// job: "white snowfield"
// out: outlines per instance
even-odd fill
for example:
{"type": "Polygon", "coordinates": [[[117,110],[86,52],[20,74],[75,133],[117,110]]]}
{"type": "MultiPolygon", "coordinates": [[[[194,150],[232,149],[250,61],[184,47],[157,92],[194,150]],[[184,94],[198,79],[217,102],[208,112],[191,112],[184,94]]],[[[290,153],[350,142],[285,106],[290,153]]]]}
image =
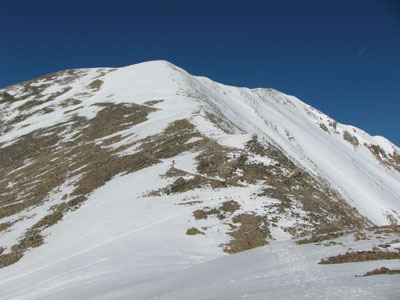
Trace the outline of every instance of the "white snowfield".
{"type": "MultiPolygon", "coordinates": [[[[159,177],[171,167],[172,159],[132,173],[118,176],[92,193],[80,209],[65,216],[61,222],[45,230],[45,244],[26,253],[18,263],[0,269],[0,299],[261,299],[398,299],[400,294],[399,275],[383,275],[367,277],[354,277],[382,266],[399,269],[399,260],[330,265],[317,265],[321,258],[344,252],[348,249],[339,245],[328,247],[312,245],[295,245],[288,234],[277,227],[273,233],[275,240],[269,245],[234,255],[225,254],[219,245],[229,240],[225,233],[230,228],[211,218],[195,221],[188,206],[175,204],[182,202],[184,197],[211,203],[215,200],[232,197],[239,202],[244,210],[258,210],[255,204],[245,202],[257,189],[252,186],[214,190],[205,188],[166,197],[146,197],[147,192],[163,187],[172,181],[159,177]],[[208,226],[207,236],[201,235],[188,236],[184,233],[192,226],[208,226]]],[[[165,61],[154,61],[121,68],[103,75],[100,89],[82,100],[78,114],[92,119],[100,108],[91,105],[98,102],[129,103],[143,104],[147,101],[164,100],[154,105],[158,110],[150,114],[148,120],[120,133],[128,138],[143,138],[160,132],[175,120],[188,119],[202,133],[217,140],[220,144],[241,148],[255,134],[276,145],[300,166],[315,176],[323,178],[363,215],[377,225],[386,225],[391,220],[400,220],[400,174],[395,168],[383,164],[365,145],[377,145],[389,155],[400,154],[400,149],[384,138],[371,136],[356,127],[340,124],[296,98],[271,89],[249,89],[222,85],[207,78],[194,76],[165,61]],[[205,118],[206,113],[216,114],[231,133],[226,133],[205,118]],[[355,146],[342,138],[345,131],[357,138],[359,145],[355,146]]],[[[17,137],[37,129],[53,125],[66,118],[67,107],[41,116],[35,116],[22,121],[19,127],[0,135],[0,143],[12,144],[17,137]]],[[[53,104],[73,96],[77,98],[98,75],[98,69],[84,69],[85,75],[71,84],[72,89],[53,100],[53,104]]],[[[195,170],[194,153],[185,153],[173,159],[178,168],[191,173],[195,170]]],[[[32,209],[32,219],[24,221],[27,228],[41,217],[40,210],[46,209],[60,199],[61,191],[44,206],[32,209]]],[[[1,244],[10,246],[26,227],[0,233],[1,244]]],[[[16,116],[13,107],[1,108],[9,120],[16,116]]],[[[362,244],[367,248],[379,242],[373,240],[362,244]]],[[[19,92],[11,86],[7,91],[11,96],[19,92]]],[[[62,88],[48,87],[49,95],[62,88]]],[[[125,150],[125,154],[135,152],[134,148],[125,150]]],[[[274,162],[264,159],[266,165],[274,162]]],[[[66,184],[65,189],[72,189],[66,184]]]]}

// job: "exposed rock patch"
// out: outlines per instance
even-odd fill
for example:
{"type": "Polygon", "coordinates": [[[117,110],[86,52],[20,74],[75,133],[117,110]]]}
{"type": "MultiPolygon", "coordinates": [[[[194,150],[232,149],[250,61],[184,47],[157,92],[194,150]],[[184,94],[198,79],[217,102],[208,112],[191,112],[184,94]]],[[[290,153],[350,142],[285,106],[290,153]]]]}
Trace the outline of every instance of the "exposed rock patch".
{"type": "Polygon", "coordinates": [[[205,234],[196,228],[194,227],[191,228],[186,231],[187,236],[188,235],[195,235],[200,234],[204,235],[205,234]]]}
{"type": "Polygon", "coordinates": [[[393,270],[385,267],[381,267],[368,272],[363,275],[359,275],[356,277],[363,277],[375,275],[390,274],[400,274],[400,270],[393,270]]]}
{"type": "Polygon", "coordinates": [[[233,224],[237,224],[236,229],[228,234],[233,238],[228,244],[222,245],[224,247],[224,251],[228,253],[235,253],[246,250],[265,245],[268,243],[267,239],[271,238],[268,224],[265,217],[245,213],[238,215],[233,218],[233,224]]]}
{"type": "Polygon", "coordinates": [[[321,260],[318,264],[333,264],[353,262],[369,261],[376,260],[400,259],[400,252],[394,252],[374,250],[365,251],[347,252],[345,254],[341,254],[336,256],[329,257],[321,260]]]}
{"type": "Polygon", "coordinates": [[[358,141],[357,137],[354,136],[349,133],[351,132],[345,131],[343,133],[343,139],[350,143],[351,144],[356,147],[359,145],[359,141],[358,141]]]}

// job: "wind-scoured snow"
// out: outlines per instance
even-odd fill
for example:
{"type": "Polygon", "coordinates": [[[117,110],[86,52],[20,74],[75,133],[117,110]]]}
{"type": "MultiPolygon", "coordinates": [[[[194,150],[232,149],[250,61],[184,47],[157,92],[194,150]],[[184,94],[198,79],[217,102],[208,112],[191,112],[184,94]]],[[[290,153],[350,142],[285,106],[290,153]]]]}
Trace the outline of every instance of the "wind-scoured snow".
{"type": "MultiPolygon", "coordinates": [[[[321,258],[347,250],[342,246],[327,247],[312,245],[297,246],[290,239],[290,235],[279,227],[273,229],[272,235],[276,240],[269,245],[228,257],[219,246],[228,242],[227,232],[230,227],[213,218],[193,221],[193,208],[181,203],[201,201],[210,207],[227,199],[235,199],[241,206],[241,210],[258,212],[262,204],[247,201],[257,190],[257,186],[234,187],[218,190],[203,188],[167,197],[147,197],[148,193],[171,183],[171,179],[162,177],[172,165],[190,174],[196,171],[195,153],[186,152],[173,159],[165,159],[160,163],[130,174],[120,174],[92,193],[87,201],[76,211],[67,215],[56,225],[45,230],[46,237],[45,244],[26,253],[18,263],[0,269],[0,299],[270,299],[395,299],[400,293],[397,274],[359,278],[354,276],[382,266],[382,262],[323,266],[316,264],[321,258]],[[185,231],[192,226],[207,227],[207,235],[186,236],[185,231]]],[[[246,143],[255,134],[276,146],[309,173],[324,180],[363,215],[377,225],[386,225],[392,220],[400,220],[400,173],[376,157],[367,146],[376,144],[388,154],[400,154],[400,149],[383,137],[373,137],[357,127],[340,124],[296,98],[272,89],[250,89],[222,85],[207,78],[194,76],[166,61],[154,61],[116,69],[82,69],[79,77],[68,85],[72,88],[40,108],[61,103],[71,97],[83,101],[74,107],[79,116],[93,118],[101,108],[92,104],[108,102],[144,104],[149,101],[157,101],[147,120],[117,133],[125,138],[109,146],[116,149],[125,142],[148,137],[160,133],[173,121],[187,119],[203,134],[214,139],[221,145],[243,150],[246,143]],[[88,87],[102,73],[102,85],[93,93],[88,87]],[[357,147],[342,137],[348,132],[359,141],[357,147]],[[208,113],[218,118],[218,124],[207,119],[208,113]]],[[[60,107],[45,115],[35,114],[19,123],[9,131],[0,135],[0,144],[7,145],[14,143],[22,135],[68,120],[68,112],[72,107],[60,107]]],[[[8,232],[0,232],[0,240],[8,247],[27,228],[41,217],[41,212],[60,201],[61,194],[70,192],[71,187],[67,183],[48,197],[49,201],[31,211],[32,219],[24,219],[8,232]]],[[[0,110],[5,121],[12,119],[18,114],[13,104],[0,110]]],[[[48,87],[42,94],[50,96],[62,89],[62,85],[48,87]]],[[[253,156],[254,160],[267,166],[276,162],[271,159],[253,156]]],[[[399,268],[398,260],[383,262],[386,267],[399,268]]],[[[16,86],[5,89],[11,96],[20,92],[16,86]]],[[[135,153],[136,147],[123,150],[120,155],[135,153]]],[[[18,106],[33,99],[27,98],[18,106]]],[[[293,222],[284,218],[279,222],[293,222]]]]}

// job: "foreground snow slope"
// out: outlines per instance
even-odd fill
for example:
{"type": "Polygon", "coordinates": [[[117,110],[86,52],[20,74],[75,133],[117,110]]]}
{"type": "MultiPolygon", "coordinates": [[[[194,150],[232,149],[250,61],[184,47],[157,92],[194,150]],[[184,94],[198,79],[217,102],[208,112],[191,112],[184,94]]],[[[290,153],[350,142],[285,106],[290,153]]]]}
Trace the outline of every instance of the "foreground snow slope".
{"type": "Polygon", "coordinates": [[[320,257],[339,250],[335,249],[328,250],[314,245],[296,246],[289,242],[280,242],[211,261],[180,272],[173,273],[151,280],[123,280],[116,286],[105,286],[85,287],[78,293],[66,292],[56,296],[62,299],[69,299],[77,295],[84,295],[86,299],[107,299],[116,298],[123,299],[130,297],[137,299],[264,299],[397,299],[400,291],[398,284],[398,276],[391,276],[385,275],[362,278],[354,277],[385,265],[391,268],[399,268],[399,261],[386,261],[357,263],[325,266],[316,264],[320,257]]]}
{"type": "MultiPolygon", "coordinates": [[[[292,298],[300,293],[304,297],[323,298],[393,298],[399,292],[395,277],[354,278],[354,274],[362,274],[383,264],[374,263],[340,266],[321,266],[316,264],[321,258],[347,250],[343,247],[296,246],[288,240],[295,234],[290,229],[304,226],[305,232],[337,221],[335,211],[305,209],[307,201],[284,207],[284,199],[296,203],[286,192],[304,189],[288,179],[304,176],[305,190],[323,188],[322,194],[310,193],[334,203],[342,198],[377,226],[400,220],[400,150],[383,137],[373,137],[358,128],[340,124],[294,97],[269,89],[249,89],[222,85],[203,77],[196,77],[165,61],[155,61],[117,69],[90,69],[74,70],[4,89],[0,107],[0,148],[5,151],[0,180],[1,222],[7,229],[0,231],[0,255],[16,254],[19,261],[0,269],[0,299],[52,299],[93,298],[173,299],[292,298]],[[227,258],[223,248],[233,239],[229,234],[249,217],[264,233],[263,239],[273,240],[270,245],[227,258]],[[219,151],[229,158],[223,167],[238,164],[233,173],[222,179],[223,168],[215,174],[200,171],[200,156],[208,151],[218,157],[219,151]],[[281,193],[273,197],[264,191],[270,186],[255,175],[266,170],[276,175],[281,193]],[[36,189],[43,181],[50,187],[41,200],[25,207],[21,205],[43,191],[36,189]],[[34,160],[44,144],[30,150],[37,140],[51,144],[42,161],[34,160]],[[270,157],[248,149],[258,143],[276,155],[270,157]],[[187,189],[194,178],[203,183],[187,189]],[[7,160],[15,156],[20,160],[14,165],[7,160]],[[65,170],[65,178],[51,181],[65,170]],[[30,155],[15,155],[22,148],[30,155]],[[244,153],[247,160],[239,164],[244,153]],[[199,230],[192,235],[187,229],[199,230]],[[266,229],[262,220],[269,221],[266,229]],[[149,160],[142,162],[141,155],[149,160]],[[138,168],[133,162],[142,163],[138,168]]],[[[339,228],[352,228],[359,220],[354,221],[339,228]]],[[[398,261],[389,261],[385,266],[398,267],[398,261]]]]}
{"type": "MultiPolygon", "coordinates": [[[[101,251],[91,255],[74,267],[69,266],[70,272],[60,272],[61,265],[58,261],[58,272],[50,279],[42,281],[26,276],[24,289],[20,290],[8,285],[13,291],[3,299],[170,299],[331,299],[398,299],[400,288],[398,284],[399,275],[378,275],[367,277],[355,277],[384,266],[391,269],[400,269],[399,260],[387,260],[326,265],[317,264],[322,258],[345,252],[349,246],[357,250],[366,250],[377,244],[378,240],[355,242],[351,236],[335,240],[340,243],[334,246],[310,245],[297,245],[290,241],[273,242],[269,245],[209,261],[178,271],[168,268],[168,263],[173,263],[173,260],[162,261],[156,269],[152,258],[158,259],[151,251],[148,255],[148,261],[132,269],[120,266],[122,272],[103,268],[110,256],[118,251],[119,255],[125,255],[129,251],[133,257],[132,249],[125,248],[122,242],[107,254],[101,251]]],[[[181,249],[182,260],[189,253],[181,249]]],[[[44,266],[47,271],[54,272],[49,266],[44,266]]],[[[7,278],[1,278],[7,282],[7,278]]],[[[141,259],[145,257],[135,257],[141,259]]]]}

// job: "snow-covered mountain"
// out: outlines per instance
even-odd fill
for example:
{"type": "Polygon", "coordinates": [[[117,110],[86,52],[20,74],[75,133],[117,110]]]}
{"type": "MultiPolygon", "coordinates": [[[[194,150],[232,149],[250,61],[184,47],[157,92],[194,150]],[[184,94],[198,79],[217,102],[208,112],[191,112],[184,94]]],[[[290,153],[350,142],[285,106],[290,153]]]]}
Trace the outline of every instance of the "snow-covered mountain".
{"type": "MultiPolygon", "coordinates": [[[[165,61],[154,61],[116,69],[102,68],[61,71],[0,90],[0,297],[7,299],[107,298],[174,299],[203,298],[199,293],[177,291],[178,282],[188,278],[201,281],[203,290],[208,281],[199,277],[215,275],[215,283],[222,275],[221,267],[234,272],[229,263],[248,264],[237,272],[248,273],[261,257],[270,253],[281,257],[276,266],[294,257],[278,255],[281,248],[289,248],[303,256],[315,245],[295,245],[292,240],[306,236],[349,231],[400,223],[400,149],[383,137],[373,137],[356,127],[341,124],[296,98],[271,89],[249,89],[222,85],[207,78],[194,76],[165,61]],[[229,257],[221,257],[270,243],[265,247],[229,257]],[[154,285],[163,287],[154,293],[154,285]],[[170,282],[165,277],[174,274],[170,282]]],[[[232,290],[231,285],[221,283],[215,288],[209,288],[208,298],[239,297],[247,293],[225,294],[224,289],[232,290]]],[[[269,276],[250,284],[253,299],[266,298],[262,286],[269,276]]],[[[304,272],[310,268],[305,263],[295,271],[304,272]]],[[[305,281],[292,290],[295,295],[305,281]]],[[[328,295],[310,292],[312,297],[328,295]]],[[[224,280],[238,280],[234,275],[224,280]]],[[[191,282],[194,290],[199,287],[191,282]]]]}

